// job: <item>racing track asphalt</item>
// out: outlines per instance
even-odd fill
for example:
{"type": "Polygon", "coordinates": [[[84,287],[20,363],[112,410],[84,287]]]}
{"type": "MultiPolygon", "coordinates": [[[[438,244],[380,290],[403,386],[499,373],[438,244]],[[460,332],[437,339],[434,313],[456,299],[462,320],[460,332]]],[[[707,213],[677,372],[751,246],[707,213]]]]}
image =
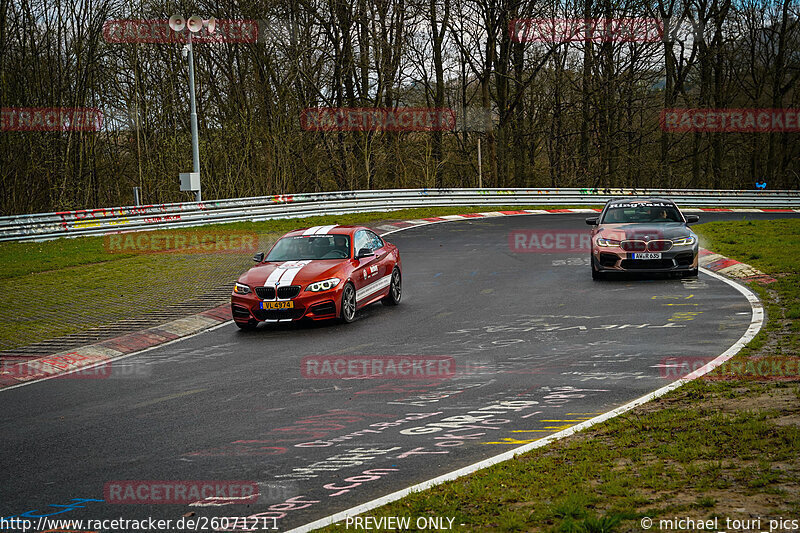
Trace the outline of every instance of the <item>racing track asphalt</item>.
{"type": "MultiPolygon", "coordinates": [[[[281,531],[301,525],[535,440],[623,404],[680,377],[667,358],[678,357],[692,364],[714,358],[737,340],[750,324],[751,307],[736,289],[702,273],[696,281],[654,277],[592,282],[584,253],[516,253],[510,250],[508,234],[515,230],[588,232],[583,215],[564,214],[491,218],[415,227],[386,237],[400,248],[404,266],[404,295],[400,307],[369,306],[354,324],[270,325],[245,334],[229,323],[210,331],[113,362],[105,379],[66,377],[0,392],[0,517],[49,515],[54,519],[153,518],[177,519],[192,511],[197,516],[284,516],[277,522],[281,531]],[[220,505],[74,503],[75,498],[102,500],[105,483],[119,480],[246,480],[258,482],[261,495],[257,503],[220,505]],[[308,356],[448,356],[456,363],[456,374],[444,379],[309,379],[301,373],[301,361],[308,356]]],[[[748,218],[779,218],[779,214],[708,213],[700,221],[748,218]]]]}

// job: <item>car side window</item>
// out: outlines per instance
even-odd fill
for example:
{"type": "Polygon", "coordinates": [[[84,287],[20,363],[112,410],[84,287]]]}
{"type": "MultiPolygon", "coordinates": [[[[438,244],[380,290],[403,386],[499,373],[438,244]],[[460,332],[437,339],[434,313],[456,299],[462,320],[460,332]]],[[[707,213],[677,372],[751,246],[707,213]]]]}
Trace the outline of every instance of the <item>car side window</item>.
{"type": "Polygon", "coordinates": [[[354,251],[356,254],[363,248],[368,248],[372,251],[371,241],[370,237],[365,230],[360,230],[356,232],[354,239],[354,251]]]}
{"type": "Polygon", "coordinates": [[[369,231],[367,233],[371,240],[371,251],[375,251],[379,249],[384,246],[384,243],[380,237],[373,232],[369,231]]]}

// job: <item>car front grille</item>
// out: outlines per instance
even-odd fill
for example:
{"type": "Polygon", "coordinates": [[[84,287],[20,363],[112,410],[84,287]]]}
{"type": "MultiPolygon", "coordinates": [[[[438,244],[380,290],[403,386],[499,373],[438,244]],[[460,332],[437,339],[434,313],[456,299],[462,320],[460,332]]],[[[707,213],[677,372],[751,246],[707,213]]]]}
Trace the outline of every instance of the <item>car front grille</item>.
{"type": "Polygon", "coordinates": [[[620,246],[624,251],[631,252],[642,252],[646,250],[647,245],[645,241],[639,240],[624,240],[620,242],[620,246]]]}
{"type": "Polygon", "coordinates": [[[620,247],[627,252],[643,252],[647,251],[652,252],[662,252],[669,251],[673,245],[673,241],[666,239],[658,239],[650,241],[636,240],[624,240],[620,242],[620,247]]]}
{"type": "Polygon", "coordinates": [[[669,251],[672,247],[674,243],[670,240],[652,240],[647,243],[647,251],[654,252],[664,252],[669,251]]]}
{"type": "Polygon", "coordinates": [[[265,287],[255,287],[255,291],[257,296],[262,299],[267,300],[275,300],[275,287],[269,287],[263,286],[265,287]]]}
{"type": "Polygon", "coordinates": [[[296,297],[300,291],[300,286],[286,286],[284,287],[278,287],[277,291],[277,295],[279,299],[288,299],[296,297]]]}

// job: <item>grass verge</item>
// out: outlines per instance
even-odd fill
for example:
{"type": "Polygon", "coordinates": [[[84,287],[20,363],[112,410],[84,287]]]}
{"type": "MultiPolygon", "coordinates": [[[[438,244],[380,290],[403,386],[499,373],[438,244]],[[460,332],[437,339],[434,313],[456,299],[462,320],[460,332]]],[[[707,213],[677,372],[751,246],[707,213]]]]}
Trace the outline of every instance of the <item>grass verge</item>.
{"type": "MultiPolygon", "coordinates": [[[[800,518],[800,469],[796,458],[800,443],[800,389],[797,378],[780,380],[764,375],[728,374],[697,380],[621,416],[553,444],[366,513],[370,517],[411,517],[412,530],[418,517],[452,517],[457,530],[492,531],[542,531],[559,533],[643,531],[641,520],[646,516],[654,521],[653,531],[678,527],[659,528],[659,520],[680,517],[703,519],[719,517],[719,530],[768,530],[768,518],[800,518]],[[739,528],[726,524],[726,518],[743,520],[762,517],[761,525],[739,528]]],[[[718,222],[695,226],[708,249],[753,265],[779,280],[764,287],[751,284],[764,301],[769,317],[765,328],[734,360],[745,365],[766,358],[800,356],[798,333],[800,297],[800,219],[772,221],[718,222]]],[[[324,531],[346,530],[344,523],[324,531]]]]}

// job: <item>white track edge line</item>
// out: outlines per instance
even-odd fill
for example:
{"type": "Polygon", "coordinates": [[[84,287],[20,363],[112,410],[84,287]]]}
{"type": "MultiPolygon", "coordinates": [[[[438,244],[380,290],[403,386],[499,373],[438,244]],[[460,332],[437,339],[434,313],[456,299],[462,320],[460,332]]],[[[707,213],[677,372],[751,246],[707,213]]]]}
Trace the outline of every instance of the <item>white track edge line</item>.
{"type": "Polygon", "coordinates": [[[757,296],[748,288],[730,279],[701,267],[702,272],[728,284],[745,296],[750,304],[752,312],[750,325],[743,335],[723,353],[699,369],[684,377],[628,403],[581,423],[538,440],[454,471],[406,488],[290,530],[286,533],[303,533],[337,523],[348,517],[357,515],[395,501],[415,492],[419,492],[472,473],[476,471],[513,458],[517,455],[539,448],[622,414],[636,407],[659,397],[709,372],[737,354],[746,344],[750,342],[764,325],[764,308],[757,296]]]}

